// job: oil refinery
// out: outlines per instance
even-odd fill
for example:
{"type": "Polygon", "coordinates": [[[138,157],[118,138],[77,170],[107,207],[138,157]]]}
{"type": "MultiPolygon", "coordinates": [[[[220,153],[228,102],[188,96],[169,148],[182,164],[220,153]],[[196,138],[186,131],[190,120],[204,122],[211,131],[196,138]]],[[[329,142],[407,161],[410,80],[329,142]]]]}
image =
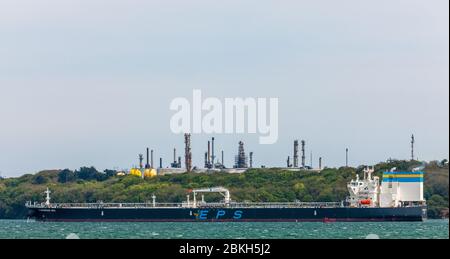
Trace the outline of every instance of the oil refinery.
{"type": "MultiPolygon", "coordinates": [[[[154,150],[146,149],[146,162],[144,166],[144,154],[138,154],[138,166],[134,166],[130,169],[123,170],[117,173],[120,177],[129,174],[144,178],[151,178],[159,175],[176,174],[188,172],[201,173],[212,173],[216,172],[235,173],[243,173],[249,169],[254,167],[254,159],[255,153],[252,151],[246,152],[245,142],[241,141],[237,142],[237,149],[234,157],[234,164],[227,166],[225,163],[225,151],[220,149],[220,157],[217,156],[216,145],[216,138],[214,137],[207,141],[204,156],[204,162],[202,166],[193,165],[191,142],[192,137],[191,134],[184,134],[184,164],[181,156],[177,156],[177,149],[173,147],[173,160],[168,166],[164,166],[162,157],[159,158],[159,165],[155,167],[154,160],[154,150]]],[[[307,152],[305,140],[296,140],[293,141],[293,153],[286,158],[286,167],[273,167],[261,165],[261,168],[268,168],[281,169],[289,171],[307,171],[318,172],[322,171],[324,167],[323,162],[323,157],[318,157],[318,167],[313,167],[313,155],[311,151],[308,165],[306,159],[307,152]]],[[[349,167],[349,149],[345,148],[345,167],[349,167]]],[[[411,159],[414,160],[414,135],[411,136],[411,159]]]]}

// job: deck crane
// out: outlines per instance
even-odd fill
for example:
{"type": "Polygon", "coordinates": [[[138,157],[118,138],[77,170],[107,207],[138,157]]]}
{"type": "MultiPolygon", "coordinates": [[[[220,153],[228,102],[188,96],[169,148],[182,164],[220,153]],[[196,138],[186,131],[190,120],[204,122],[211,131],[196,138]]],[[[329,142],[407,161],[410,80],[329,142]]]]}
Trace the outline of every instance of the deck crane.
{"type": "Polygon", "coordinates": [[[194,201],[194,207],[198,206],[197,205],[197,202],[196,197],[197,193],[217,193],[221,194],[224,198],[225,202],[225,204],[229,204],[231,202],[230,191],[227,189],[223,187],[210,187],[212,188],[196,189],[192,190],[194,201]]]}

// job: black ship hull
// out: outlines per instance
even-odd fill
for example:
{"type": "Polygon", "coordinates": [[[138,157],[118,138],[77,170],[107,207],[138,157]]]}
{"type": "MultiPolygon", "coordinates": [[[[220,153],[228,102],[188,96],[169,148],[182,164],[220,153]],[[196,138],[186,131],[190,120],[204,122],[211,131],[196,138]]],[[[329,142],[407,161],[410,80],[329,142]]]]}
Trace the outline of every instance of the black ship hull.
{"type": "Polygon", "coordinates": [[[123,208],[29,208],[29,217],[41,221],[84,222],[119,222],[123,221],[130,222],[304,222],[336,222],[340,221],[344,222],[389,221],[423,221],[426,217],[426,206],[420,207],[378,208],[232,208],[123,208]]]}

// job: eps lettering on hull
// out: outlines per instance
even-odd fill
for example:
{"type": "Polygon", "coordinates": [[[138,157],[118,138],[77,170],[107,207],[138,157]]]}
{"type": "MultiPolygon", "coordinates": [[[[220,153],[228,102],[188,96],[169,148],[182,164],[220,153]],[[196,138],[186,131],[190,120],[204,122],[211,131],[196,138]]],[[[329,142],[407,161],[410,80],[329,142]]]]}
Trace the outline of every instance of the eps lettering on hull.
{"type": "Polygon", "coordinates": [[[239,210],[234,211],[232,212],[228,212],[224,210],[217,210],[210,214],[210,210],[199,210],[198,213],[195,213],[196,218],[200,220],[217,219],[215,220],[226,219],[230,219],[237,220],[241,219],[243,215],[243,211],[239,210]],[[211,218],[207,218],[209,214],[211,218]]]}

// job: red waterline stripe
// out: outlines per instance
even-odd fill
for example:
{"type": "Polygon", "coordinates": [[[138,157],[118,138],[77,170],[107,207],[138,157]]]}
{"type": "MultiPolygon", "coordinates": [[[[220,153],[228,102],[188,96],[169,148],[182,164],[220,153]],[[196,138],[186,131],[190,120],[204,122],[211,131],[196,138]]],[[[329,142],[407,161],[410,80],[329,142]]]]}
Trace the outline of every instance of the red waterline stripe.
{"type": "Polygon", "coordinates": [[[420,218],[415,217],[413,218],[385,218],[387,219],[379,218],[351,218],[329,219],[252,219],[230,220],[202,220],[180,219],[173,220],[163,219],[44,219],[46,220],[37,219],[37,221],[56,222],[322,222],[326,223],[339,222],[378,222],[401,221],[424,221],[420,218]]]}

